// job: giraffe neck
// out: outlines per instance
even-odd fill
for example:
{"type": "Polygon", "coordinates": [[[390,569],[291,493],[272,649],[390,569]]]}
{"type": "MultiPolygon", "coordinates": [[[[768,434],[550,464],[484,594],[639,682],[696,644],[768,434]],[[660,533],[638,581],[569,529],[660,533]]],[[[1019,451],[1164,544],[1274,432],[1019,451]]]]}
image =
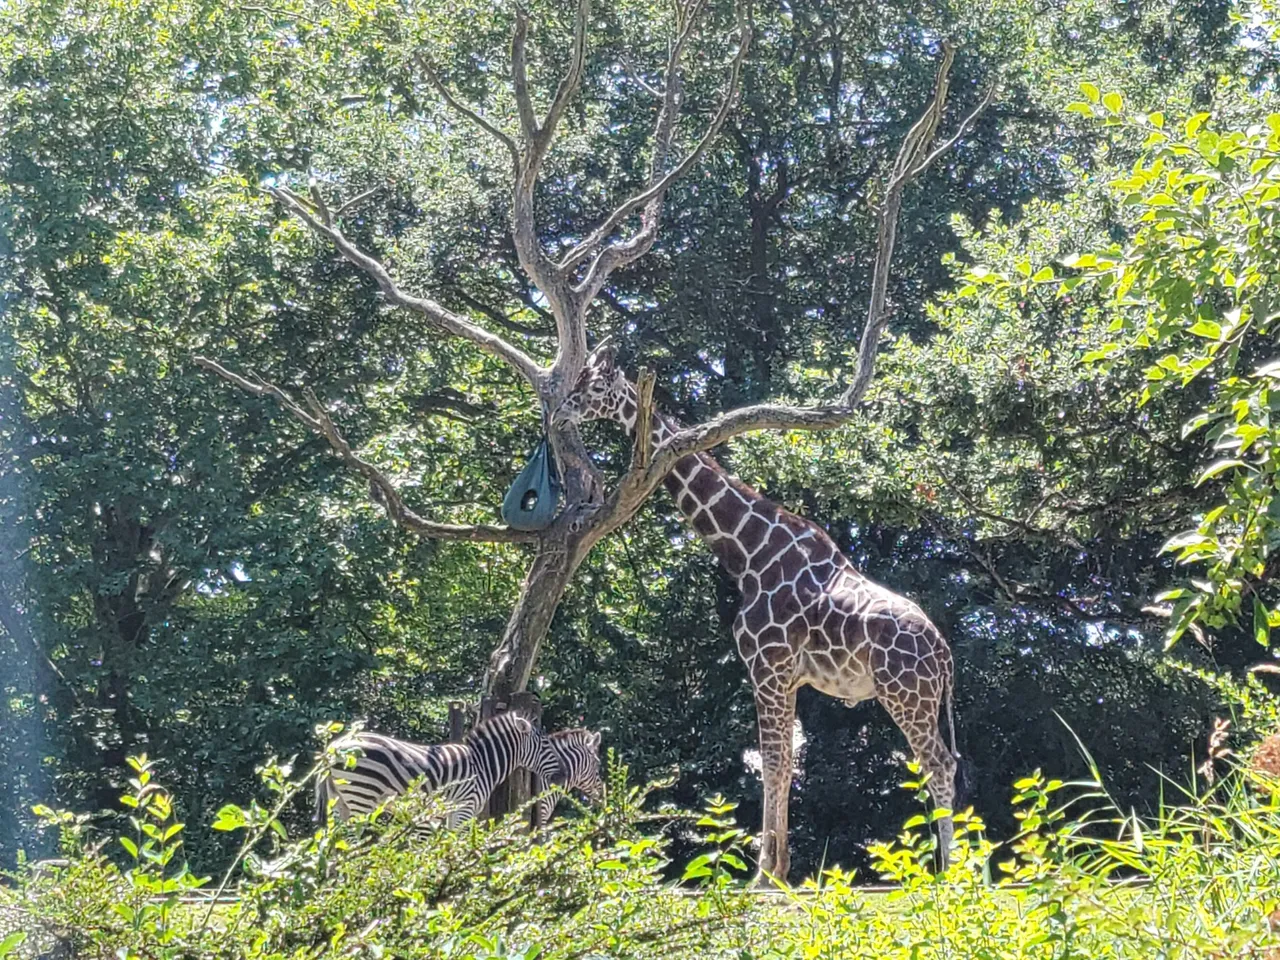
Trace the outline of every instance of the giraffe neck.
{"type": "MultiPolygon", "coordinates": [[[[708,453],[689,455],[679,460],[665,479],[664,484],[680,511],[732,576],[739,580],[766,539],[784,529],[777,522],[786,512],[757,491],[733,477],[708,453]]],[[[653,440],[655,448],[675,434],[679,426],[665,415],[654,415],[653,440]]],[[[628,435],[634,437],[635,419],[623,421],[628,435]]]]}

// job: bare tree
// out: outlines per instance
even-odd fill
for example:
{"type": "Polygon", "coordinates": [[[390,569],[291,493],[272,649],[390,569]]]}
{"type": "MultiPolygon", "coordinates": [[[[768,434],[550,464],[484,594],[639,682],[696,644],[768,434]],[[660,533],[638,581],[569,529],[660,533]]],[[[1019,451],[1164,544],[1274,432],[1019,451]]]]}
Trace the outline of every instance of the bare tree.
{"type": "MultiPolygon", "coordinates": [[[[645,86],[661,99],[651,139],[651,158],[646,182],[568,250],[553,257],[538,238],[534,206],[535,188],[566,108],[579,90],[584,73],[590,0],[578,0],[568,68],[541,117],[530,93],[527,66],[528,16],[517,12],[509,61],[520,132],[510,133],[457,98],[422,56],[416,62],[447,104],[501,144],[512,163],[512,232],[521,268],[545,297],[555,319],[557,351],[551,364],[545,366],[496,333],[430,299],[403,291],[384,264],[346,238],[338,222],[344,206],[331,207],[315,188],[307,197],[281,186],[270,190],[280,203],[374,280],[388,303],[420,315],[438,334],[462,339],[508,364],[529,383],[546,409],[555,409],[575,385],[588,355],[587,311],[612,273],[644,256],[656,239],[667,190],[694,166],[721,131],[732,109],[752,32],[746,6],[737,6],[735,46],[714,112],[691,148],[678,160],[672,155],[683,101],[682,68],[688,49],[705,18],[707,0],[676,0],[676,14],[661,86],[645,86]]],[[[626,475],[607,493],[574,424],[552,424],[550,438],[564,482],[566,504],[553,525],[539,533],[526,533],[498,526],[463,526],[430,522],[407,507],[388,477],[352,449],[315,395],[304,389],[304,406],[279,387],[200,356],[195,362],[252,394],[273,397],[300,422],[323,438],[351,469],[364,476],[394,523],[424,536],[446,539],[530,543],[534,556],[499,644],[490,656],[483,693],[504,699],[526,687],[554,613],[576,569],[599,540],[628,521],[682,456],[707,450],[745,432],[766,429],[833,429],[850,419],[871,381],[877,349],[887,318],[886,291],[903,191],[925,168],[957,141],[991,100],[990,92],[950,139],[937,145],[934,138],[945,107],[954,49],[945,46],[930,103],[906,137],[884,187],[871,298],[854,376],[838,402],[810,408],[764,403],[733,410],[707,422],[685,428],[655,451],[643,430],[626,475]]]]}

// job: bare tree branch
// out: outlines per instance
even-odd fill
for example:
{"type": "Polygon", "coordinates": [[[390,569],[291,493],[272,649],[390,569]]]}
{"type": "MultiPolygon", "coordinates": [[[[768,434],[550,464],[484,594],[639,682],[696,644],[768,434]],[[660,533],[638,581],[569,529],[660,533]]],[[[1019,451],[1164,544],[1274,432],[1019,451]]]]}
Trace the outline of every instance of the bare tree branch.
{"type": "Polygon", "coordinates": [[[916,176],[932,165],[935,161],[954,147],[956,143],[966,135],[976,121],[990,106],[994,101],[1000,90],[999,82],[993,82],[988,88],[982,99],[972,112],[964,118],[953,136],[939,146],[922,161],[918,164],[911,176],[916,176]]]}
{"type": "MultiPolygon", "coordinates": [[[[709,126],[689,154],[664,174],[661,169],[665,164],[680,104],[679,63],[695,22],[691,17],[673,45],[664,80],[664,99],[656,127],[654,155],[648,187],[625,200],[585,238],[555,263],[556,270],[569,271],[592,255],[631,214],[655,200],[660,201],[667,190],[696,164],[719,134],[732,108],[738,90],[742,66],[750,46],[751,31],[744,7],[738,8],[738,48],[731,63],[728,78],[720,102],[709,126]]],[[[578,289],[582,291],[597,289],[610,270],[622,265],[623,257],[611,266],[600,261],[607,249],[599,256],[578,289]]],[[[699,11],[702,4],[695,0],[690,13],[699,11]]],[[[643,254],[632,251],[627,263],[643,254]]],[[[634,242],[638,237],[629,242],[634,247],[641,246],[634,242]]]]}
{"type": "Polygon", "coordinates": [[[431,299],[409,295],[400,289],[382,263],[357,247],[333,224],[318,189],[313,190],[311,203],[287,188],[273,187],[268,191],[317,233],[329,239],[344,257],[365,271],[377,284],[387,302],[422,315],[435,327],[449,334],[471,342],[481,349],[512,366],[536,389],[544,373],[543,368],[531,357],[504,339],[472,323],[463,317],[448,310],[431,299]]]}
{"type": "Polygon", "coordinates": [[[860,403],[870,384],[881,337],[888,320],[886,305],[888,277],[891,269],[902,200],[906,185],[923,171],[922,154],[930,158],[937,154],[927,154],[944,110],[955,53],[955,47],[949,42],[944,44],[943,57],[937,72],[931,99],[924,112],[905,136],[888,179],[878,218],[877,256],[874,264],[870,297],[853,379],[842,398],[842,404],[850,409],[860,403]]]}
{"type": "Polygon", "coordinates": [[[544,122],[539,126],[528,83],[527,62],[528,13],[522,8],[517,9],[511,49],[513,85],[522,132],[523,148],[517,157],[513,188],[512,233],[518,259],[523,270],[548,299],[556,319],[559,350],[557,361],[566,357],[575,367],[585,355],[585,331],[580,330],[580,308],[571,291],[567,273],[554,267],[538,237],[535,212],[535,193],[543,162],[553,142],[557,125],[567,104],[580,86],[586,56],[586,31],[590,13],[590,0],[578,0],[575,11],[574,38],[568,70],[560,82],[544,122]]]}
{"type": "Polygon", "coordinates": [[[708,451],[740,434],[764,430],[797,430],[818,431],[838,428],[850,419],[855,411],[841,403],[822,406],[802,407],[771,403],[764,403],[733,409],[703,423],[681,429],[660,447],[655,457],[654,468],[659,467],[665,460],[670,460],[672,465],[683,456],[708,451]]]}
{"type": "Polygon", "coordinates": [[[541,145],[543,152],[549,147],[552,136],[567,105],[579,89],[584,72],[586,48],[586,35],[590,13],[590,0],[579,0],[575,11],[573,44],[571,51],[569,69],[558,85],[545,119],[538,132],[540,138],[545,137],[546,143],[541,145]]]}
{"type": "Polygon", "coordinates": [[[529,21],[527,12],[521,5],[516,12],[516,24],[513,34],[511,50],[513,86],[523,137],[526,143],[532,143],[538,134],[538,125],[528,86],[526,49],[529,21]]]}
{"type": "MultiPolygon", "coordinates": [[[[874,368],[879,339],[886,321],[885,299],[904,188],[942,153],[930,147],[943,113],[955,51],[947,44],[936,76],[932,97],[924,112],[906,135],[886,184],[885,197],[879,216],[879,236],[870,302],[853,381],[838,402],[810,408],[768,403],[734,409],[704,423],[679,429],[642,466],[639,456],[603,505],[591,533],[591,542],[625,522],[682,457],[705,452],[741,434],[761,430],[822,430],[838,428],[849,421],[868,388],[874,368]]],[[[988,93],[982,104],[962,125],[961,131],[946,143],[951,146],[994,96],[988,93]]]]}
{"type": "Polygon", "coordinates": [[[643,91],[656,99],[660,99],[664,96],[664,92],[652,86],[643,79],[634,65],[624,52],[619,57],[620,63],[630,79],[643,91]]]}
{"type": "Polygon", "coordinates": [[[283,389],[256,376],[242,376],[203,356],[195,356],[193,362],[254,396],[270,396],[299,421],[326,440],[332,449],[348,467],[366,478],[375,492],[374,499],[382,505],[394,524],[428,538],[480,542],[535,542],[538,535],[501,526],[444,524],[426,520],[406,505],[392,481],[377,468],[357,455],[340,432],[309,387],[303,390],[309,412],[296,402],[283,389]]]}
{"type": "Polygon", "coordinates": [[[334,216],[340,216],[348,210],[353,208],[383,189],[385,185],[379,184],[364,191],[352,198],[342,203],[334,212],[334,216]]]}
{"type": "Polygon", "coordinates": [[[442,81],[424,54],[418,50],[412,55],[415,61],[448,106],[470,120],[478,127],[500,142],[507,150],[514,165],[518,165],[520,158],[519,149],[514,139],[480,114],[479,112],[460,101],[442,81]]]}

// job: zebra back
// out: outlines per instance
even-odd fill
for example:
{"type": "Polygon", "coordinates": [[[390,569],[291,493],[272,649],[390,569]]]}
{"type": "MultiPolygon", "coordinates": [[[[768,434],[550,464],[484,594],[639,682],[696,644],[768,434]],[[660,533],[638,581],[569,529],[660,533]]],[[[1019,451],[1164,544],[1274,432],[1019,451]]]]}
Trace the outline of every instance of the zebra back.
{"type": "Polygon", "coordinates": [[[528,769],[553,782],[560,775],[559,764],[547,738],[530,718],[517,713],[506,713],[479,723],[460,744],[423,745],[373,733],[359,732],[340,739],[331,748],[341,759],[321,774],[316,787],[317,818],[323,820],[332,800],[334,815],[344,820],[354,815],[366,815],[405,792],[419,779],[424,790],[440,792],[450,805],[449,824],[454,827],[476,816],[487,802],[495,786],[518,768],[528,769]]]}

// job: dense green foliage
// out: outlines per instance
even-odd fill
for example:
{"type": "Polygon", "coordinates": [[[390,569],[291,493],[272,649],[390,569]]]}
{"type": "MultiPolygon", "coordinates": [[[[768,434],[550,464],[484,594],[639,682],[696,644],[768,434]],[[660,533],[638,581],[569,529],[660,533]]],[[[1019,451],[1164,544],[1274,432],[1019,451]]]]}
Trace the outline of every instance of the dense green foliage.
{"type": "MultiPolygon", "coordinates": [[[[648,791],[627,787],[625,768],[613,768],[606,802],[532,840],[517,817],[457,833],[437,832],[424,844],[408,826],[431,806],[410,804],[377,823],[351,822],[284,844],[283,856],[249,871],[233,904],[179,898],[209,883],[192,876],[182,858],[183,827],[146,763],[136,763],[129,800],[139,829],[120,840],[137,863],[123,872],[101,854],[75,816],[47,811],[46,818],[60,828],[68,863],[54,870],[20,874],[18,890],[0,893],[0,956],[61,948],[78,956],[163,957],[397,956],[468,960],[531,960],[538,958],[857,958],[1008,957],[1107,958],[1269,956],[1279,945],[1280,769],[1256,760],[1235,771],[1209,766],[1210,785],[1148,820],[1115,808],[1096,777],[1069,785],[1034,774],[1015,784],[1016,838],[993,845],[977,816],[959,815],[955,861],[943,878],[933,876],[926,815],[913,816],[895,841],[871,846],[874,873],[897,886],[889,895],[859,892],[852,874],[832,868],[802,889],[772,897],[750,897],[740,888],[742,831],[732,823],[730,806],[716,802],[702,815],[645,810],[648,791]],[[704,850],[683,868],[684,892],[662,882],[672,832],[695,833],[704,850]],[[2,937],[15,920],[31,934],[2,937]]],[[[214,826],[246,830],[245,851],[269,833],[273,813],[228,807],[214,826]]],[[[265,778],[276,798],[306,785],[275,768],[265,778]]],[[[906,784],[923,801],[922,783],[906,784]]]]}
{"type": "MultiPolygon", "coordinates": [[[[482,137],[454,122],[408,54],[428,48],[447,79],[497,118],[511,112],[500,73],[511,10],[355,4],[23,0],[0,10],[0,237],[0,766],[0,864],[43,848],[32,804],[115,812],[126,755],[149,752],[185,819],[204,824],[226,800],[247,794],[264,755],[309,754],[314,723],[356,717],[415,740],[440,738],[445,700],[472,697],[523,570],[519,548],[421,542],[394,530],[355,479],[273,404],[230,392],[190,363],[202,350],[288,386],[313,386],[352,438],[434,519],[489,520],[538,432],[537,411],[508,370],[379,305],[370,282],[277,210],[259,189],[265,178],[314,176],[347,196],[378,185],[347,229],[396,264],[402,279],[547,355],[550,319],[514,267],[502,159],[482,137]]],[[[1145,610],[1164,589],[1186,589],[1161,544],[1199,524],[1179,548],[1215,563],[1195,608],[1215,646],[1181,651],[1201,665],[1243,669],[1263,653],[1252,641],[1280,603],[1267,586],[1276,452],[1271,436],[1269,273],[1274,237],[1268,91],[1269,9],[1234,24],[1226,4],[1078,4],[1032,16],[1019,4],[804,3],[757,9],[757,37],[732,126],[669,200],[658,248],[606,288],[593,331],[616,333],[626,362],[656,368],[662,404],[692,418],[747,399],[829,397],[853,349],[867,291],[879,178],[930,87],[937,36],[960,39],[953,112],[967,111],[993,73],[1004,77],[1004,97],[908,197],[892,291],[895,319],[870,404],[852,425],[825,435],[750,436],[722,454],[745,479],[825,526],[866,573],[919,601],[955,645],[959,731],[974,803],[999,838],[1015,832],[1005,785],[1037,766],[1067,775],[1079,760],[1064,720],[1085,737],[1121,808],[1154,809],[1160,769],[1181,773],[1222,693],[1163,659],[1166,619],[1145,610]],[[1202,485],[1205,435],[1181,427],[1203,413],[1242,464],[1202,485]],[[1207,257],[1178,245],[1149,207],[1215,232],[1207,257]],[[1111,127],[1077,109],[1081,80],[1092,86],[1111,127]],[[1168,140],[1145,145],[1154,125],[1132,110],[1163,111],[1168,140]],[[1147,383],[1181,382],[1184,368],[1200,376],[1138,404],[1147,383]]],[[[754,707],[727,631],[736,598],[662,494],[589,558],[557,618],[537,679],[552,727],[585,719],[647,777],[679,767],[674,801],[689,808],[715,792],[742,801],[742,821],[754,824],[758,787],[741,754],[754,744],[754,707]]],[[[798,872],[869,862],[863,846],[911,812],[897,784],[901,738],[880,709],[803,695],[799,709],[807,740],[792,815],[798,872]]],[[[587,87],[539,198],[550,232],[600,208],[637,176],[649,94],[619,78],[620,53],[649,64],[662,10],[637,1],[597,13],[587,87]]],[[[554,86],[568,14],[552,3],[531,5],[541,35],[534,80],[543,97],[554,86]]],[[[231,854],[222,836],[201,832],[188,843],[194,869],[209,873],[231,854]]],[[[626,461],[620,439],[603,427],[590,435],[606,471],[626,461]]],[[[705,114],[715,78],[708,69],[690,82],[690,113],[705,114]]]]}

